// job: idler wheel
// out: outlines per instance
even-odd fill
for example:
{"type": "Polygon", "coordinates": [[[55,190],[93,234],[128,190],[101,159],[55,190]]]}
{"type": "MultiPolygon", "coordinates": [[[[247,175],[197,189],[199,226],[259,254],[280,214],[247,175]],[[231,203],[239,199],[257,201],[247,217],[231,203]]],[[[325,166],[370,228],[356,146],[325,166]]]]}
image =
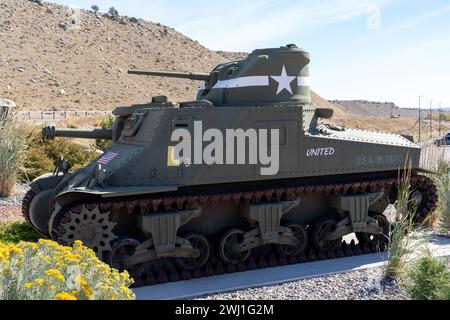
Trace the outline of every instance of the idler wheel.
{"type": "Polygon", "coordinates": [[[308,237],[306,229],[302,226],[297,224],[292,224],[287,227],[293,232],[293,233],[299,244],[293,245],[278,245],[277,248],[280,253],[286,257],[293,257],[297,256],[305,251],[307,247],[308,243],[308,237]]]}
{"type": "Polygon", "coordinates": [[[336,224],[336,220],[326,218],[319,221],[312,226],[310,234],[310,241],[313,247],[318,250],[324,250],[335,249],[341,245],[342,241],[342,237],[334,240],[327,240],[328,235],[333,232],[336,224]]]}
{"type": "Polygon", "coordinates": [[[203,267],[208,261],[210,257],[210,247],[208,239],[204,236],[199,234],[189,234],[183,238],[189,240],[195,250],[199,251],[199,256],[195,258],[177,258],[177,263],[182,267],[191,270],[203,267]]]}
{"type": "MultiPolygon", "coordinates": [[[[48,219],[43,218],[39,216],[35,216],[32,220],[31,211],[30,213],[33,200],[37,201],[36,200],[37,196],[44,195],[41,193],[40,195],[35,193],[31,188],[26,194],[22,202],[22,209],[21,207],[22,214],[27,223],[29,223],[34,230],[39,233],[39,235],[46,238],[50,238],[50,234],[48,232],[48,219]],[[37,224],[33,223],[33,219],[34,220],[40,222],[40,228],[37,224]]],[[[37,206],[41,209],[43,207],[38,205],[34,206],[37,206]]],[[[49,200],[44,196],[44,200],[48,200],[46,202],[49,200]]],[[[43,210],[45,211],[45,207],[43,210]]]]}
{"type": "Polygon", "coordinates": [[[245,231],[238,229],[231,229],[224,234],[220,241],[219,246],[219,256],[225,263],[235,265],[243,262],[248,259],[251,253],[251,250],[241,251],[237,250],[237,246],[243,242],[245,231]]]}
{"type": "Polygon", "coordinates": [[[366,243],[379,245],[386,244],[389,242],[390,230],[391,227],[387,217],[381,214],[377,214],[379,215],[375,215],[371,217],[376,220],[379,227],[381,227],[383,230],[382,234],[373,234],[357,232],[356,236],[358,240],[361,244],[365,244],[366,243]]]}
{"type": "Polygon", "coordinates": [[[121,271],[125,270],[128,267],[122,262],[124,258],[128,258],[134,255],[137,247],[139,246],[140,242],[134,239],[126,237],[121,237],[112,242],[112,250],[108,253],[107,262],[111,267],[121,271]]]}
{"type": "Polygon", "coordinates": [[[436,187],[431,180],[427,178],[428,179],[421,183],[417,182],[412,184],[409,202],[410,211],[415,213],[414,219],[414,223],[419,224],[425,221],[430,214],[435,210],[437,201],[437,194],[436,187]]]}

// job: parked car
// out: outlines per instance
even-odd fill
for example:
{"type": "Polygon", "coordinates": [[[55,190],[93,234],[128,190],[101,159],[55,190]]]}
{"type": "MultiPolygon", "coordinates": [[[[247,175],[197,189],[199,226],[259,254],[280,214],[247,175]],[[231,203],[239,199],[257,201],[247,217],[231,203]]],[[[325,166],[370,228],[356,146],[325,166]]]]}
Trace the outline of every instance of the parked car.
{"type": "Polygon", "coordinates": [[[450,145],[450,133],[446,133],[448,134],[443,138],[443,145],[450,145]]]}

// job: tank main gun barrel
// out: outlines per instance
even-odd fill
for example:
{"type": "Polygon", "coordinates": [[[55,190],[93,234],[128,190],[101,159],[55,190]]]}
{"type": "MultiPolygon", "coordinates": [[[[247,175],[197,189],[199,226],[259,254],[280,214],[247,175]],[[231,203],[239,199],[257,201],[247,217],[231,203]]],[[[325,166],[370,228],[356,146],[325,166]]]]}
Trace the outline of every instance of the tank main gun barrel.
{"type": "Polygon", "coordinates": [[[44,139],[48,139],[50,140],[56,137],[78,138],[85,139],[99,139],[112,140],[113,133],[111,129],[98,129],[90,130],[68,129],[57,129],[53,126],[50,126],[43,128],[42,133],[44,139]]]}
{"type": "Polygon", "coordinates": [[[181,72],[170,72],[148,71],[134,70],[130,70],[129,69],[128,74],[136,75],[153,76],[167,77],[178,78],[188,79],[202,81],[207,81],[211,79],[211,74],[207,73],[203,73],[181,72]]]}

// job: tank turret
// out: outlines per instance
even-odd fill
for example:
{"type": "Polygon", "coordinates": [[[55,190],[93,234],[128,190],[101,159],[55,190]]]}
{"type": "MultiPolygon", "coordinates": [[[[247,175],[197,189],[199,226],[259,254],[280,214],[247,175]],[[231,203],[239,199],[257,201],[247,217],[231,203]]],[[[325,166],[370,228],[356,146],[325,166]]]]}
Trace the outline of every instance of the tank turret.
{"type": "Polygon", "coordinates": [[[204,81],[199,89],[197,100],[209,100],[216,106],[247,105],[257,106],[268,104],[311,104],[309,69],[310,58],[309,53],[293,45],[288,45],[279,48],[261,49],[253,51],[246,59],[218,65],[211,73],[186,73],[142,71],[130,70],[129,74],[152,76],[172,77],[204,81]]]}

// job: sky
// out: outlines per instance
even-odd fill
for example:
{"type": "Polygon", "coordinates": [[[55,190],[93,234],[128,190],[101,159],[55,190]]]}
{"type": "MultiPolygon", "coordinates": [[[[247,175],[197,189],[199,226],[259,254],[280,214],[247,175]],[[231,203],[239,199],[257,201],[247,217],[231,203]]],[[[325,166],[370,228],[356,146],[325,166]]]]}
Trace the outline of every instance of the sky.
{"type": "Polygon", "coordinates": [[[442,101],[442,107],[450,108],[450,1],[446,0],[257,0],[250,1],[236,0],[126,0],[54,0],[52,1],[85,9],[96,3],[104,13],[113,5],[121,14],[159,22],[175,29],[213,50],[249,52],[257,48],[277,47],[292,43],[310,52],[312,60],[310,70],[313,89],[326,99],[361,99],[377,101],[391,101],[402,107],[418,107],[419,95],[423,95],[422,107],[430,107],[437,108],[442,101]]]}

